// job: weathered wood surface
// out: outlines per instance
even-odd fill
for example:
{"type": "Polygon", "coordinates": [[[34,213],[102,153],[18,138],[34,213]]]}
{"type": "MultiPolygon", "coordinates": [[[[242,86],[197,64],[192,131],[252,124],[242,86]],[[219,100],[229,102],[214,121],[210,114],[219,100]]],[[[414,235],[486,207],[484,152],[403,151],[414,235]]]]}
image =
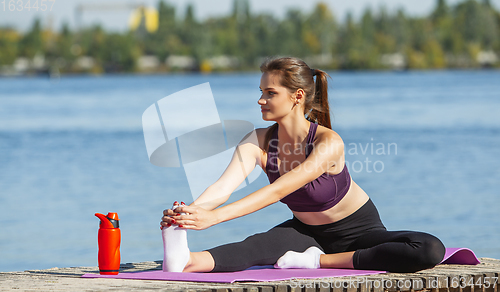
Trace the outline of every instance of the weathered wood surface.
{"type": "MultiPolygon", "coordinates": [[[[0,273],[0,291],[145,291],[200,292],[372,292],[395,291],[464,292],[499,292],[498,285],[498,279],[500,271],[500,260],[485,258],[480,258],[481,264],[475,266],[459,265],[440,265],[434,268],[414,273],[401,274],[397,273],[390,273],[368,276],[310,279],[298,279],[286,281],[262,282],[240,282],[232,284],[203,283],[191,282],[140,280],[106,279],[97,279],[80,278],[84,273],[98,273],[97,267],[54,268],[45,270],[34,270],[22,272],[14,272],[0,273]]],[[[121,265],[121,272],[131,272],[161,269],[161,261],[155,262],[131,263],[121,265]]]]}

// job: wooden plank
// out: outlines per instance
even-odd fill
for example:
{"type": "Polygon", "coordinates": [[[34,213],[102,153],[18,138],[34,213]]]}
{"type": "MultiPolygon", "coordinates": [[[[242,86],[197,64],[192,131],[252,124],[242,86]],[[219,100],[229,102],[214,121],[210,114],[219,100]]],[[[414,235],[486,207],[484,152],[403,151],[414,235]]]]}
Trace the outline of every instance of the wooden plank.
{"type": "Polygon", "coordinates": [[[461,281],[462,291],[465,292],[475,292],[474,281],[472,280],[474,280],[472,275],[462,275],[461,277],[461,281]]]}
{"type": "Polygon", "coordinates": [[[461,289],[459,283],[459,278],[455,275],[449,275],[447,278],[448,291],[451,292],[460,292],[462,291],[462,287],[461,289]]]}
{"type": "Polygon", "coordinates": [[[439,288],[439,281],[438,277],[434,276],[427,276],[423,278],[423,279],[425,287],[426,290],[433,291],[437,291],[439,288]]]}
{"type": "Polygon", "coordinates": [[[438,275],[438,289],[441,291],[448,291],[449,289],[449,285],[448,278],[449,277],[440,275],[439,277],[438,275]]]}
{"type": "Polygon", "coordinates": [[[361,292],[371,292],[372,289],[368,280],[366,277],[362,277],[364,278],[359,278],[357,279],[358,283],[358,291],[361,292]]]}
{"type": "Polygon", "coordinates": [[[333,285],[332,283],[334,282],[324,282],[328,284],[327,285],[323,284],[322,283],[317,291],[320,292],[331,292],[332,290],[331,286],[333,285]]]}
{"type": "Polygon", "coordinates": [[[415,291],[422,290],[424,286],[422,280],[418,278],[398,278],[396,284],[397,291],[405,292],[408,291],[415,291]]]}
{"type": "Polygon", "coordinates": [[[285,284],[280,284],[275,287],[275,292],[288,292],[288,288],[289,286],[285,284]]]}
{"type": "Polygon", "coordinates": [[[344,292],[358,292],[358,288],[357,281],[350,279],[343,282],[345,283],[345,287],[344,292]]]}
{"type": "Polygon", "coordinates": [[[296,285],[292,286],[289,286],[289,290],[287,291],[292,292],[302,292],[302,289],[298,284],[297,282],[296,285]]]}
{"type": "Polygon", "coordinates": [[[398,291],[398,279],[392,278],[385,280],[384,282],[384,286],[385,290],[390,292],[394,292],[398,291]]]}
{"type": "Polygon", "coordinates": [[[259,286],[258,289],[259,287],[259,292],[273,292],[273,287],[271,286],[259,286]]]}
{"type": "Polygon", "coordinates": [[[484,277],[485,277],[482,273],[480,274],[474,274],[473,276],[475,288],[474,289],[475,292],[487,292],[485,291],[484,282],[484,277]]]}
{"type": "Polygon", "coordinates": [[[493,285],[493,283],[497,274],[493,272],[486,272],[482,274],[483,276],[483,282],[482,280],[484,292],[497,292],[498,290],[498,283],[495,285],[493,285]]]}
{"type": "Polygon", "coordinates": [[[496,272],[490,272],[485,274],[487,275],[485,276],[489,277],[488,280],[489,280],[491,285],[489,286],[491,287],[489,291],[493,292],[497,292],[500,291],[499,287],[498,289],[499,283],[499,281],[500,273],[496,272]]]}
{"type": "MultiPolygon", "coordinates": [[[[252,287],[246,287],[246,292],[259,292],[259,291],[258,287],[254,286],[252,287]]],[[[214,292],[216,292],[215,290],[214,292]]]]}
{"type": "Polygon", "coordinates": [[[375,277],[371,278],[368,278],[369,284],[370,285],[373,292],[382,292],[384,291],[383,282],[384,279],[380,277],[375,277]]]}
{"type": "Polygon", "coordinates": [[[343,280],[339,279],[334,281],[333,282],[331,291],[334,292],[343,292],[343,284],[342,286],[343,280]]]}
{"type": "Polygon", "coordinates": [[[412,278],[410,278],[412,282],[412,289],[410,290],[417,291],[421,291],[425,289],[425,284],[424,279],[416,277],[412,278]]]}
{"type": "Polygon", "coordinates": [[[450,291],[457,292],[462,292],[463,290],[463,285],[461,285],[461,276],[456,274],[454,274],[448,276],[448,286],[450,291]]]}

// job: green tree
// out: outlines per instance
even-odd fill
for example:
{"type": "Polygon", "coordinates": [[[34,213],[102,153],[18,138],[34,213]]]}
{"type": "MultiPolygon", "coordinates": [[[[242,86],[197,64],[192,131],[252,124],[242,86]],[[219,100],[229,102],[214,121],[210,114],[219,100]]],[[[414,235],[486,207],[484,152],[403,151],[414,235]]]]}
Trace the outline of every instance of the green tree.
{"type": "Polygon", "coordinates": [[[12,65],[16,59],[18,55],[18,47],[17,45],[21,37],[15,30],[7,28],[8,29],[0,29],[0,65],[12,65]]]}
{"type": "MultiPolygon", "coordinates": [[[[305,16],[303,14],[300,10],[293,9],[289,9],[286,15],[284,20],[280,22],[277,28],[276,37],[276,50],[274,54],[287,55],[291,55],[301,57],[305,57],[307,48],[304,44],[303,39],[305,34],[304,31],[304,20],[305,16]]],[[[317,44],[319,47],[320,45],[318,42],[317,44]]],[[[310,46],[311,42],[307,45],[310,46]]],[[[306,41],[312,42],[308,40],[306,41]]]]}
{"type": "Polygon", "coordinates": [[[136,60],[141,54],[136,42],[134,40],[134,35],[131,33],[123,34],[113,33],[106,36],[105,42],[105,46],[102,52],[102,58],[100,60],[106,72],[117,72],[124,71],[129,72],[135,70],[136,60]]]}
{"type": "Polygon", "coordinates": [[[201,62],[205,56],[206,51],[204,45],[204,41],[206,41],[206,34],[205,37],[202,34],[202,25],[195,20],[194,11],[194,7],[192,4],[188,4],[186,10],[185,16],[180,29],[179,30],[179,36],[183,43],[184,47],[184,54],[194,56],[197,61],[201,62]]]}
{"type": "Polygon", "coordinates": [[[342,69],[354,70],[365,69],[374,69],[379,67],[379,62],[378,53],[373,43],[364,41],[361,30],[355,22],[351,13],[348,13],[344,24],[339,33],[338,51],[340,54],[340,61],[339,67],[342,69]]]}
{"type": "Polygon", "coordinates": [[[38,53],[44,53],[43,47],[42,36],[42,32],[40,19],[36,18],[33,23],[32,28],[24,36],[19,43],[19,47],[20,55],[25,57],[32,58],[38,53]]]}
{"type": "Polygon", "coordinates": [[[425,44],[423,50],[424,55],[425,53],[426,61],[427,65],[431,68],[438,69],[444,68],[446,64],[445,59],[444,53],[439,42],[433,39],[429,39],[425,44]]]}
{"type": "Polygon", "coordinates": [[[275,38],[277,29],[279,22],[274,16],[270,15],[261,14],[253,18],[255,35],[256,39],[260,41],[256,48],[255,55],[256,58],[259,57],[269,56],[277,53],[275,48],[281,44],[277,43],[275,38]]]}
{"type": "Polygon", "coordinates": [[[325,3],[320,2],[315,7],[311,14],[305,20],[302,34],[306,45],[308,46],[307,51],[308,54],[331,54],[331,52],[335,38],[337,25],[334,17],[331,11],[325,3]]]}
{"type": "Polygon", "coordinates": [[[375,24],[376,31],[385,34],[390,34],[391,32],[391,26],[390,17],[387,10],[386,6],[382,5],[381,7],[380,5],[379,11],[376,17],[374,22],[375,24]]]}
{"type": "Polygon", "coordinates": [[[259,42],[255,37],[256,29],[253,18],[251,14],[249,2],[248,0],[234,0],[234,6],[233,13],[232,17],[235,24],[237,30],[238,46],[239,53],[235,56],[239,56],[243,66],[248,66],[252,64],[256,56],[255,52],[259,42]]]}
{"type": "Polygon", "coordinates": [[[396,50],[400,52],[404,51],[404,50],[409,44],[411,38],[410,36],[411,32],[408,23],[408,19],[404,13],[403,9],[399,9],[396,14],[391,20],[391,34],[394,38],[396,43],[396,50]]]}
{"type": "Polygon", "coordinates": [[[372,11],[370,7],[367,7],[365,10],[361,19],[361,33],[364,40],[369,42],[373,42],[374,40],[376,30],[375,23],[372,11]]]}
{"type": "Polygon", "coordinates": [[[233,4],[232,17],[236,19],[239,23],[243,23],[247,21],[247,20],[251,18],[250,8],[249,1],[247,0],[233,0],[233,4]]]}
{"type": "Polygon", "coordinates": [[[435,23],[439,21],[439,20],[448,16],[449,12],[449,8],[446,2],[446,0],[437,0],[436,6],[430,17],[435,23]]]}
{"type": "Polygon", "coordinates": [[[80,41],[81,51],[81,55],[85,55],[93,57],[96,61],[101,62],[105,60],[105,55],[106,41],[107,35],[103,29],[100,25],[96,25],[90,28],[85,29],[81,32],[80,41]]]}
{"type": "Polygon", "coordinates": [[[498,38],[498,29],[494,14],[491,9],[481,4],[474,0],[468,0],[456,6],[456,19],[455,26],[461,33],[465,41],[481,44],[487,48],[491,48],[498,38]]]}
{"type": "Polygon", "coordinates": [[[61,30],[56,40],[56,56],[60,57],[67,61],[72,61],[75,59],[75,55],[71,52],[71,49],[74,43],[74,40],[73,35],[70,30],[67,21],[62,24],[61,30]]]}
{"type": "Polygon", "coordinates": [[[156,55],[160,60],[164,60],[170,54],[174,53],[180,45],[180,42],[177,36],[176,27],[177,29],[175,13],[175,7],[171,5],[163,0],[158,2],[158,29],[152,33],[145,32],[145,34],[143,42],[139,42],[140,47],[143,54],[152,55],[156,55]]]}

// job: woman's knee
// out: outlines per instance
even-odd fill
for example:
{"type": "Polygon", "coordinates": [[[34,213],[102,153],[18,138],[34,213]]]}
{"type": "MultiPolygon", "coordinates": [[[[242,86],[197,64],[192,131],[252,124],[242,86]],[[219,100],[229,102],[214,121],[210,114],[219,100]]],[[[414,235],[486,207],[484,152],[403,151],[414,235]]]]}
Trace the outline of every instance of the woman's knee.
{"type": "Polygon", "coordinates": [[[426,234],[425,238],[422,242],[422,248],[420,254],[420,262],[424,269],[433,267],[440,263],[443,259],[445,254],[445,247],[441,240],[434,236],[430,234],[426,234]]]}

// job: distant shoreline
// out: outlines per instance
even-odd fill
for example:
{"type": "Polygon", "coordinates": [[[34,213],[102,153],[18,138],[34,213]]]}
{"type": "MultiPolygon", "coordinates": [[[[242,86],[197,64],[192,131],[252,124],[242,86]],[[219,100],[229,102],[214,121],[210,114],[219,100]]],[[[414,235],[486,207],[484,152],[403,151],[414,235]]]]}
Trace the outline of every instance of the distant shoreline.
{"type": "MultiPolygon", "coordinates": [[[[123,72],[93,73],[62,73],[57,76],[52,76],[46,73],[9,74],[0,74],[0,80],[4,78],[41,78],[56,79],[62,77],[93,77],[116,76],[164,76],[173,75],[177,76],[184,75],[188,76],[197,75],[206,76],[240,74],[260,74],[260,71],[256,70],[238,70],[236,71],[217,71],[211,72],[189,71],[152,72],[123,72]]],[[[379,69],[370,69],[348,70],[344,69],[330,70],[324,70],[329,73],[404,73],[446,72],[489,72],[496,71],[500,72],[500,67],[496,68],[454,68],[432,69],[417,69],[401,70],[379,69]]]]}

